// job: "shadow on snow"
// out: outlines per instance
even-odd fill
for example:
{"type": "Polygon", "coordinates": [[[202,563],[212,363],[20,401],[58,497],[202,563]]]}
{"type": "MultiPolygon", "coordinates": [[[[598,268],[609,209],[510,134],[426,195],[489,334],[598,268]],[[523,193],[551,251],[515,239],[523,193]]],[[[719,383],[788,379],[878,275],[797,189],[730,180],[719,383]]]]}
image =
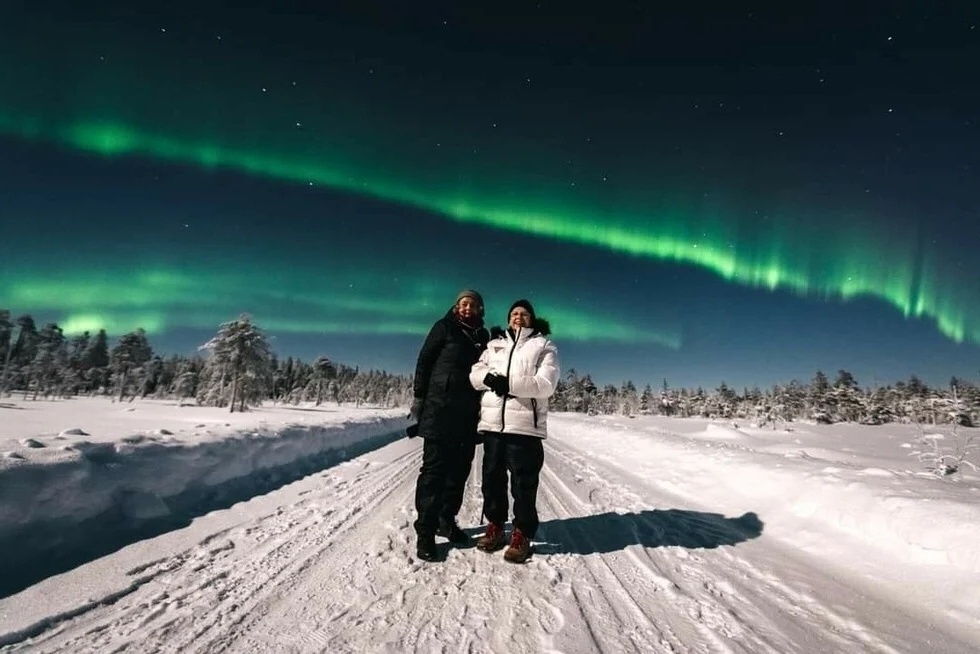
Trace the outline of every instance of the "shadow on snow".
{"type": "Polygon", "coordinates": [[[734,545],[760,536],[763,530],[763,523],[753,511],[736,518],[729,518],[720,514],[676,509],[667,509],[621,514],[611,512],[587,516],[545,521],[540,524],[534,548],[537,554],[583,554],[604,553],[622,550],[631,545],[653,548],[671,546],[690,548],[715,548],[725,545],[734,545]]]}

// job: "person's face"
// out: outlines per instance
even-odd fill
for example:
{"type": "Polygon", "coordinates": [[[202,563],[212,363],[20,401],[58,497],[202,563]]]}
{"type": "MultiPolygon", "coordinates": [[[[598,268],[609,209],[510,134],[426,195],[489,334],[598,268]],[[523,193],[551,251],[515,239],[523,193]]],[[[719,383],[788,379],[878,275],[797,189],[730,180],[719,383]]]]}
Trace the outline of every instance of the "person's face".
{"type": "Polygon", "coordinates": [[[510,312],[508,326],[513,329],[524,328],[530,327],[531,323],[531,314],[523,307],[517,306],[510,312]]]}
{"type": "Polygon", "coordinates": [[[457,304],[457,312],[462,318],[467,319],[473,318],[479,316],[480,306],[474,298],[467,296],[459,300],[457,304]]]}

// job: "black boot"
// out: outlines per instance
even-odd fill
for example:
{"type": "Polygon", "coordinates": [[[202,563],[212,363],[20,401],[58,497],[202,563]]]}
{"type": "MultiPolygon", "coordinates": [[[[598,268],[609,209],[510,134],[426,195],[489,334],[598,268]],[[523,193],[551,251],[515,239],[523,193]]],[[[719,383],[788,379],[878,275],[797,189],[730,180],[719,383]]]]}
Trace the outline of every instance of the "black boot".
{"type": "Polygon", "coordinates": [[[427,561],[436,561],[438,558],[438,552],[435,541],[434,535],[427,535],[419,534],[417,540],[417,556],[420,560],[427,561]]]}
{"type": "Polygon", "coordinates": [[[453,544],[458,545],[464,545],[470,543],[471,539],[466,533],[461,530],[455,522],[442,522],[437,530],[436,534],[446,538],[453,544]]]}

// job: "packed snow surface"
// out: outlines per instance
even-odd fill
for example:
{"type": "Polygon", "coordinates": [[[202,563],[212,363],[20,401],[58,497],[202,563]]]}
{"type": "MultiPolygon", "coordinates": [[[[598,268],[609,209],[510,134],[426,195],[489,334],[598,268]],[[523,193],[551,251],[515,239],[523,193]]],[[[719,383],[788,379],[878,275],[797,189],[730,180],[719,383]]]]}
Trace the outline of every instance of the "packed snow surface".
{"type": "MultiPolygon", "coordinates": [[[[399,437],[406,424],[404,412],[360,407],[266,407],[242,414],[164,402],[117,403],[94,399],[51,402],[0,401],[0,540],[5,559],[28,561],[37,578],[0,600],[0,651],[56,652],[980,652],[980,478],[967,470],[942,478],[928,473],[914,455],[922,430],[914,426],[794,425],[772,429],[701,419],[551,416],[538,501],[541,523],[530,562],[518,566],[470,547],[443,547],[444,561],[425,563],[414,556],[414,485],[421,458],[421,441],[399,437]],[[45,576],[45,559],[82,541],[92,550],[118,528],[135,534],[117,550],[85,558],[62,573],[45,576]],[[73,540],[51,541],[56,528],[69,530],[73,540]],[[38,544],[34,555],[18,550],[26,541],[38,544]],[[157,526],[149,537],[133,527],[146,524],[157,526]]],[[[479,449],[459,523],[473,537],[481,532],[479,449]]]]}

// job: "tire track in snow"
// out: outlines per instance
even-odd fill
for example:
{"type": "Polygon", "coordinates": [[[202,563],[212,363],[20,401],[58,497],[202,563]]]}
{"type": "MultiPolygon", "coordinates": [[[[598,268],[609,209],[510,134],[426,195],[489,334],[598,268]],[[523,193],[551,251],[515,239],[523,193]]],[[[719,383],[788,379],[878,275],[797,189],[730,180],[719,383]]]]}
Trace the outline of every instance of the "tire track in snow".
{"type": "MultiPolygon", "coordinates": [[[[534,556],[524,565],[507,564],[499,552],[489,555],[473,549],[449,549],[445,563],[424,563],[414,559],[413,490],[421,455],[419,441],[399,441],[270,495],[266,501],[282,503],[266,514],[201,540],[195,547],[165,556],[131,573],[143,583],[132,592],[55,625],[33,639],[9,649],[48,652],[487,652],[690,652],[934,651],[937,642],[922,642],[923,628],[903,630],[902,620],[914,620],[864,593],[858,584],[820,560],[765,537],[744,541],[727,518],[694,511],[670,512],[681,504],[650,482],[594,458],[563,441],[548,438],[539,498],[542,525],[534,556]],[[836,585],[822,578],[817,588],[811,582],[819,574],[837,577],[836,585]]],[[[475,537],[481,504],[478,455],[460,517],[461,525],[475,537]]],[[[944,651],[970,651],[944,641],[944,651]]]]}
{"type": "Polygon", "coordinates": [[[374,466],[359,460],[316,475],[318,488],[299,504],[280,508],[272,515],[207,539],[191,550],[165,559],[138,572],[153,579],[134,593],[106,607],[100,607],[55,627],[29,642],[33,651],[115,652],[134,651],[219,651],[235,642],[239,634],[263,614],[274,601],[303,577],[319,557],[345,540],[346,533],[415,471],[418,456],[409,451],[384,466],[374,466]],[[351,481],[339,476],[351,468],[362,468],[351,481]]]}
{"type": "MultiPolygon", "coordinates": [[[[607,553],[602,556],[588,555],[556,554],[548,559],[564,559],[563,564],[578,568],[574,583],[576,607],[593,635],[595,651],[640,651],[651,648],[667,652],[685,652],[694,651],[684,644],[701,640],[693,622],[673,620],[667,602],[677,601],[676,593],[672,592],[674,584],[648,567],[624,565],[618,560],[624,557],[621,553],[607,553]]],[[[579,499],[566,482],[559,476],[554,463],[556,452],[549,452],[542,478],[539,512],[549,512],[562,521],[588,514],[592,508],[579,499]]],[[[553,522],[549,532],[562,532],[557,540],[598,543],[599,539],[582,529],[571,530],[553,522]]],[[[585,548],[599,551],[600,547],[585,548]]]]}
{"type": "MultiPolygon", "coordinates": [[[[295,608],[301,613],[300,621],[309,626],[304,637],[289,642],[294,651],[468,652],[541,651],[542,636],[562,629],[562,617],[546,595],[525,593],[528,584],[554,590],[562,581],[549,572],[535,576],[533,569],[505,563],[500,552],[490,556],[473,548],[449,549],[446,562],[433,564],[414,560],[415,537],[410,523],[414,517],[413,496],[415,477],[413,473],[388,505],[378,508],[378,519],[364,523],[344,554],[324,567],[331,580],[310,576],[296,593],[312,601],[300,601],[295,608]],[[352,591],[338,599],[332,588],[338,575],[352,591]],[[334,604],[344,606],[334,621],[323,619],[335,608],[334,604]],[[306,610],[316,602],[317,609],[306,610]]],[[[472,477],[461,515],[464,527],[480,514],[478,471],[472,477]]],[[[275,632],[285,619],[285,614],[273,615],[256,631],[275,632]]]]}
{"type": "MultiPolygon", "coordinates": [[[[662,603],[669,597],[670,607],[658,617],[674,629],[685,629],[679,620],[685,616],[699,628],[699,638],[683,637],[684,648],[676,650],[664,644],[665,651],[776,652],[833,651],[905,652],[917,650],[900,625],[911,618],[893,607],[879,605],[869,614],[884,617],[871,626],[855,616],[868,616],[869,603],[879,604],[858,586],[849,585],[842,574],[830,599],[817,596],[807,580],[824,567],[829,577],[840,574],[832,565],[788,550],[781,544],[763,540],[748,541],[735,547],[692,548],[673,545],[643,546],[636,544],[623,548],[621,553],[604,553],[602,560],[612,575],[626,587],[643,585],[639,578],[647,575],[649,585],[665,590],[661,597],[650,599],[662,603]]],[[[654,502],[671,508],[677,501],[627,472],[594,462],[585,454],[557,439],[549,439],[547,457],[557,480],[573,479],[550,488],[566,511],[584,515],[632,509],[631,521],[647,534],[662,529],[663,524],[651,518],[654,502]],[[625,478],[629,485],[618,484],[613,480],[625,478]]],[[[690,530],[703,536],[719,529],[718,521],[701,519],[699,512],[684,512],[679,520],[669,520],[668,530],[690,530]]],[[[925,651],[936,644],[923,642],[917,651],[925,651]]],[[[820,586],[833,585],[823,578],[820,586]]]]}

